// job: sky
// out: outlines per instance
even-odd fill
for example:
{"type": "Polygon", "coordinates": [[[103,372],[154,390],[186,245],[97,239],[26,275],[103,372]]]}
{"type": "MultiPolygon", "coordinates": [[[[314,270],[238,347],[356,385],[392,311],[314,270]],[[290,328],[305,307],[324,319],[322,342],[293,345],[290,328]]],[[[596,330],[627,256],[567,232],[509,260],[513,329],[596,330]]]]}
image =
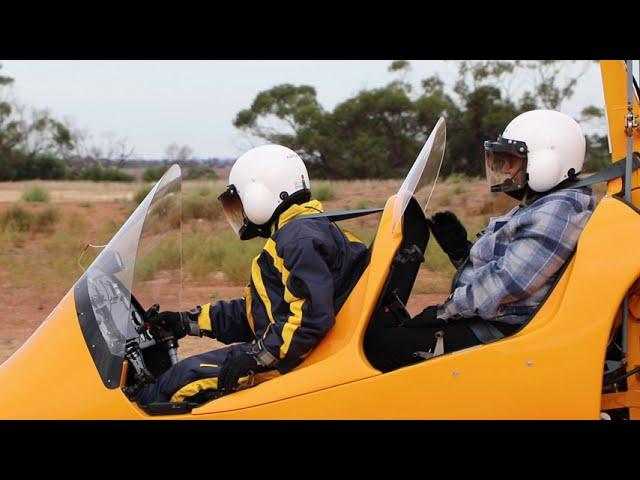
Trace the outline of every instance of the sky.
{"type": "MultiPolygon", "coordinates": [[[[170,142],[190,146],[197,158],[235,158],[256,143],[232,125],[232,120],[239,111],[248,107],[259,92],[283,83],[308,84],[315,87],[319,101],[327,111],[363,89],[381,87],[397,77],[386,70],[392,60],[360,61],[349,60],[161,61],[38,61],[0,60],[0,74],[14,78],[13,95],[24,104],[40,108],[49,108],[56,118],[70,119],[75,126],[90,132],[94,144],[103,144],[109,135],[127,139],[128,147],[134,147],[136,158],[161,158],[170,142]]],[[[587,72],[580,80],[573,98],[562,106],[562,111],[576,117],[586,105],[604,106],[599,67],[593,62],[587,72]]],[[[458,76],[455,62],[439,60],[410,61],[412,68],[407,79],[418,88],[421,80],[437,72],[449,90],[458,76]]],[[[605,134],[605,125],[601,124],[584,128],[590,133],[593,129],[605,134]]],[[[525,84],[515,81],[514,92],[525,84]]]]}

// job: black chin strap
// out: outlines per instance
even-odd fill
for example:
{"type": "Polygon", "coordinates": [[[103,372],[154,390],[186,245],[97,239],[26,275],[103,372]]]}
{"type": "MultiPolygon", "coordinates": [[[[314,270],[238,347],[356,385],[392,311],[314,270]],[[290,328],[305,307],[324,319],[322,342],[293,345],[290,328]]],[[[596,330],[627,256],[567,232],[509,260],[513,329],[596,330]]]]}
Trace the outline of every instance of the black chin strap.
{"type": "Polygon", "coordinates": [[[295,204],[302,204],[308,202],[311,197],[311,193],[309,189],[305,188],[286,197],[277,207],[269,220],[264,225],[257,225],[251,222],[245,217],[244,223],[239,232],[241,240],[248,240],[256,237],[267,238],[271,237],[271,227],[278,224],[279,216],[290,207],[295,204]]]}

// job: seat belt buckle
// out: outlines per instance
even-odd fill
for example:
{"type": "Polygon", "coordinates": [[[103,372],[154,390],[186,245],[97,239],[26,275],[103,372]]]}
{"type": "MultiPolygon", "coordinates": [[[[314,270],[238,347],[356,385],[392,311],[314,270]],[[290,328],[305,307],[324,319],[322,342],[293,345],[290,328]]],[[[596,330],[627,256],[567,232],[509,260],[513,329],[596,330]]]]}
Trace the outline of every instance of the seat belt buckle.
{"type": "Polygon", "coordinates": [[[390,311],[393,315],[397,321],[398,325],[402,326],[411,319],[411,317],[408,312],[404,303],[400,300],[397,289],[394,289],[391,293],[387,298],[384,306],[386,311],[390,311]]]}
{"type": "Polygon", "coordinates": [[[427,360],[444,354],[444,336],[445,334],[443,330],[440,330],[435,333],[436,343],[433,353],[430,348],[428,351],[416,351],[411,355],[415,358],[421,358],[427,360]]]}

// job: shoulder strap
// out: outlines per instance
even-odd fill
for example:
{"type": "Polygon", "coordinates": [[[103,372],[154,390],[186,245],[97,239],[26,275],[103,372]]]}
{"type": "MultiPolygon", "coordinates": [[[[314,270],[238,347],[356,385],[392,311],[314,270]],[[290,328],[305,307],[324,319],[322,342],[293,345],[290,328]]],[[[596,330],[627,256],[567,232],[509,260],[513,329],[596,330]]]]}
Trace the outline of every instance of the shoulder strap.
{"type": "Polygon", "coordinates": [[[316,218],[327,218],[333,222],[355,218],[381,212],[385,209],[381,208],[374,208],[372,209],[366,209],[352,210],[337,212],[326,212],[298,217],[301,218],[307,219],[316,218]]]}
{"type": "MultiPolygon", "coordinates": [[[[564,186],[564,188],[579,188],[611,180],[623,176],[625,172],[625,163],[626,159],[621,159],[609,165],[598,172],[584,179],[569,183],[564,186]]],[[[634,155],[632,167],[633,170],[640,168],[640,161],[638,161],[639,153],[634,151],[633,157],[634,155]]]]}

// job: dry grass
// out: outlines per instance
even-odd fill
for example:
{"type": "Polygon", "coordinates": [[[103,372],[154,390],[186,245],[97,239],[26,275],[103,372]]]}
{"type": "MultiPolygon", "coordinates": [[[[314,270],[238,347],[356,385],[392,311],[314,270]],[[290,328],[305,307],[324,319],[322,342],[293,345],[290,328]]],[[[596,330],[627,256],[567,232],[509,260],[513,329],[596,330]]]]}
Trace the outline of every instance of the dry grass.
{"type": "MultiPolygon", "coordinates": [[[[50,204],[20,202],[20,194],[35,183],[0,184],[0,297],[0,313],[6,320],[1,324],[5,334],[0,341],[17,348],[70,288],[82,272],[77,261],[87,243],[102,245],[108,242],[144,196],[133,197],[145,186],[141,183],[39,182],[51,195],[50,204]]],[[[178,211],[182,211],[183,256],[182,263],[184,296],[191,296],[185,306],[194,306],[190,302],[216,301],[229,295],[240,295],[249,278],[251,261],[262,249],[264,239],[241,242],[229,228],[221,213],[217,197],[227,187],[224,180],[204,181],[184,181],[182,185],[182,204],[170,201],[157,203],[157,226],[149,231],[149,243],[141,245],[136,281],[160,284],[168,278],[178,279],[180,262],[176,235],[169,235],[156,242],[167,226],[177,226],[178,211]]],[[[439,210],[449,210],[455,213],[466,227],[470,241],[475,239],[476,233],[487,225],[490,217],[505,213],[517,203],[505,195],[491,195],[484,181],[455,177],[438,183],[428,210],[429,217],[439,210]]],[[[380,207],[397,192],[402,179],[385,180],[348,180],[327,182],[334,194],[321,201],[326,211],[380,207]]],[[[421,306],[425,295],[447,295],[455,269],[432,237],[413,290],[416,309],[421,306]]],[[[368,246],[374,238],[380,218],[380,214],[339,222],[341,227],[352,232],[368,246]]],[[[86,267],[100,250],[90,248],[81,260],[86,267]]],[[[604,186],[596,186],[596,195],[602,197],[604,186]]],[[[426,192],[416,195],[421,203],[426,200],[426,192]]],[[[314,193],[325,182],[315,182],[314,193]]],[[[1,352],[11,353],[15,348],[7,348],[1,352]]]]}

